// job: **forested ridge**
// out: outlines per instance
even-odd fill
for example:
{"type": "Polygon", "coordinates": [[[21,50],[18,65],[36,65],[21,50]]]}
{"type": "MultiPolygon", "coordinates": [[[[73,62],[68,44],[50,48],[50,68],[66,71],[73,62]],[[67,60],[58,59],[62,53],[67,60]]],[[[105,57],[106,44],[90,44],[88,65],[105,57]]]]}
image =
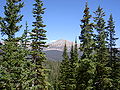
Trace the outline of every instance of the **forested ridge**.
{"type": "Polygon", "coordinates": [[[79,37],[76,38],[74,42],[71,46],[70,52],[68,54],[68,49],[65,41],[64,48],[62,56],[63,60],[58,61],[54,61],[47,59],[43,49],[48,47],[47,43],[47,39],[45,27],[43,19],[43,15],[45,11],[44,5],[42,0],[34,0],[33,6],[33,10],[32,15],[33,13],[34,20],[32,23],[33,30],[28,29],[29,26],[27,20],[25,26],[25,30],[23,30],[23,35],[19,36],[15,34],[20,31],[22,27],[21,21],[23,20],[24,15],[21,14],[21,10],[24,6],[24,2],[21,0],[6,0],[6,5],[2,8],[4,8],[4,16],[0,16],[0,30],[2,38],[2,43],[0,43],[0,90],[120,90],[120,50],[116,46],[116,40],[118,40],[115,34],[115,26],[114,19],[112,15],[113,14],[107,15],[110,18],[107,20],[104,18],[106,15],[103,8],[100,6],[94,11],[92,15],[87,1],[85,7],[83,11],[83,18],[80,19],[80,28],[79,37]],[[79,38],[80,46],[78,45],[77,38],[79,38]],[[79,52],[82,52],[80,57],[79,52]]]}

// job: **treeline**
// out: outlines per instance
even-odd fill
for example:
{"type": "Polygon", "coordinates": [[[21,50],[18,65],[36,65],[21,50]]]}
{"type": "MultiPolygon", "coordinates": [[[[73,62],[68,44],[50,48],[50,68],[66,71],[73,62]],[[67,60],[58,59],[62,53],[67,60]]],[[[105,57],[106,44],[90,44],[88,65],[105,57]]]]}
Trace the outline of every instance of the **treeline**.
{"type": "Polygon", "coordinates": [[[111,13],[108,21],[106,22],[104,18],[105,14],[105,13],[101,7],[99,6],[95,12],[94,11],[94,16],[90,15],[88,4],[89,3],[86,3],[84,13],[83,18],[81,21],[81,26],[80,24],[81,30],[81,32],[79,38],[80,42],[80,46],[79,48],[82,53],[84,53],[78,59],[78,56],[77,49],[73,49],[73,44],[71,47],[70,57],[68,57],[67,49],[66,44],[64,48],[63,58],[62,62],[60,66],[60,71],[59,86],[60,90],[120,90],[120,52],[118,48],[116,48],[116,46],[115,42],[118,38],[115,37],[115,27],[113,18],[111,13]]]}
{"type": "Polygon", "coordinates": [[[77,47],[77,40],[75,41],[75,45],[71,46],[70,56],[68,56],[67,48],[66,43],[64,47],[63,58],[62,62],[48,61],[47,62],[46,57],[42,50],[47,47],[45,39],[47,41],[46,34],[46,30],[44,30],[45,25],[43,23],[42,16],[44,13],[45,8],[43,8],[43,2],[40,0],[34,0],[33,9],[33,14],[34,20],[33,25],[33,29],[29,31],[27,21],[26,23],[26,27],[22,36],[15,36],[17,32],[21,30],[22,25],[20,25],[20,21],[22,21],[23,15],[20,14],[21,8],[24,8],[24,3],[20,0],[6,0],[6,4],[4,7],[4,17],[0,17],[0,31],[3,38],[3,44],[0,44],[0,90],[120,90],[120,54],[119,50],[114,46],[116,46],[115,42],[118,38],[115,37],[115,27],[113,18],[111,13],[108,23],[104,19],[105,14],[102,8],[99,6],[97,10],[94,12],[95,16],[90,15],[88,5],[86,2],[83,18],[81,21],[81,32],[79,38],[80,42],[80,46],[81,47],[77,47]],[[79,48],[82,53],[81,57],[79,57],[78,52],[78,48],[79,48]],[[93,19],[93,21],[90,20],[93,19]]]}

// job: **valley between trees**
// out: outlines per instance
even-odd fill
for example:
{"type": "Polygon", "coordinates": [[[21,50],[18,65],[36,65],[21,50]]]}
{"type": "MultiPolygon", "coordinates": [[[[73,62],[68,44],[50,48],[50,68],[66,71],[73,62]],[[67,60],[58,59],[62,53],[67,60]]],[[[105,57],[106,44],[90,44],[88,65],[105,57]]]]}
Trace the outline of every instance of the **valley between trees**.
{"type": "Polygon", "coordinates": [[[63,60],[59,61],[54,61],[47,59],[43,49],[49,47],[46,43],[47,38],[45,33],[48,32],[44,29],[46,26],[43,22],[43,15],[45,11],[42,0],[34,0],[33,7],[33,13],[34,21],[32,25],[33,29],[32,30],[28,30],[29,25],[26,21],[26,27],[22,36],[16,36],[16,33],[21,30],[22,26],[20,22],[21,22],[24,16],[20,12],[24,5],[23,0],[6,0],[6,4],[4,7],[4,16],[0,16],[0,30],[3,40],[2,38],[3,43],[0,43],[0,90],[120,90],[120,50],[116,47],[116,43],[117,37],[115,37],[115,27],[114,20],[112,14],[109,16],[109,20],[106,21],[104,18],[105,14],[104,10],[100,6],[93,12],[94,16],[90,15],[89,9],[88,2],[86,2],[83,14],[83,18],[81,19],[79,39],[80,41],[80,46],[78,47],[77,39],[75,40],[75,44],[71,45],[70,53],[68,53],[68,48],[65,41],[63,55],[62,53],[63,60]],[[81,53],[82,52],[80,57],[79,54],[79,49],[81,53]]]}

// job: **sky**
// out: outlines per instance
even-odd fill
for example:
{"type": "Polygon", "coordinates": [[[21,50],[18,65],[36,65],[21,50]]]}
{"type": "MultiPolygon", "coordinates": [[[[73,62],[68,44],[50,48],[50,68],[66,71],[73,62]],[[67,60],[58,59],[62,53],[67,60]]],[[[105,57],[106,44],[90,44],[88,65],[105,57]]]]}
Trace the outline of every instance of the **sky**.
{"type": "MultiPolygon", "coordinates": [[[[43,20],[45,25],[47,25],[45,29],[47,31],[46,35],[47,34],[48,41],[46,42],[56,41],[54,40],[63,39],[72,41],[76,40],[74,39],[79,36],[81,28],[80,30],[80,28],[81,20],[83,16],[83,11],[85,7],[85,1],[87,0],[43,0],[44,6],[46,8],[45,13],[43,16],[43,20]]],[[[115,27],[116,33],[116,37],[118,37],[120,38],[120,18],[120,11],[119,13],[120,5],[120,0],[88,0],[88,5],[90,9],[90,14],[92,14],[94,16],[93,12],[96,11],[97,7],[100,5],[103,9],[104,10],[106,15],[105,18],[106,22],[109,18],[109,16],[112,12],[115,23],[116,29],[115,27]]],[[[24,16],[22,21],[20,24],[24,25],[23,26],[20,31],[15,35],[17,36],[21,35],[25,27],[25,22],[27,21],[29,26],[29,30],[33,29],[32,28],[32,23],[34,20],[32,13],[32,8],[33,8],[32,4],[34,3],[34,0],[23,0],[25,5],[23,9],[21,10],[21,14],[25,15],[24,16]]],[[[3,7],[5,4],[5,0],[1,0],[0,5],[0,16],[1,16],[5,15],[3,13],[4,10],[3,7]]],[[[120,47],[120,39],[115,43],[117,43],[117,47],[120,47]]],[[[0,38],[1,40],[1,36],[0,38]]]]}

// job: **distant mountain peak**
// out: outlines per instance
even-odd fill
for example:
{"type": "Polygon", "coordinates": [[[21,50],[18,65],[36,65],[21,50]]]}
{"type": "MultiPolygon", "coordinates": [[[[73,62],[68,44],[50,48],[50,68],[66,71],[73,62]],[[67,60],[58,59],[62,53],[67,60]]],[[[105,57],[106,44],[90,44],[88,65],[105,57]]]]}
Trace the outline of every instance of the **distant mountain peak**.
{"type": "MultiPolygon", "coordinates": [[[[68,51],[68,55],[70,55],[70,52],[72,44],[76,44],[73,42],[68,40],[60,39],[58,40],[54,40],[50,43],[47,45],[49,45],[48,48],[45,48],[44,51],[45,52],[48,59],[49,60],[62,60],[63,59],[62,56],[64,48],[65,42],[66,42],[67,49],[68,51]]],[[[78,43],[78,48],[79,48],[79,44],[78,43]]],[[[78,50],[79,50],[79,49],[78,49],[78,50]]]]}
{"type": "Polygon", "coordinates": [[[65,43],[66,43],[66,45],[68,49],[69,52],[70,49],[72,44],[76,44],[73,42],[68,40],[60,39],[59,40],[55,40],[55,41],[48,44],[49,45],[48,48],[44,49],[44,51],[50,50],[54,50],[63,51],[65,43]]]}

